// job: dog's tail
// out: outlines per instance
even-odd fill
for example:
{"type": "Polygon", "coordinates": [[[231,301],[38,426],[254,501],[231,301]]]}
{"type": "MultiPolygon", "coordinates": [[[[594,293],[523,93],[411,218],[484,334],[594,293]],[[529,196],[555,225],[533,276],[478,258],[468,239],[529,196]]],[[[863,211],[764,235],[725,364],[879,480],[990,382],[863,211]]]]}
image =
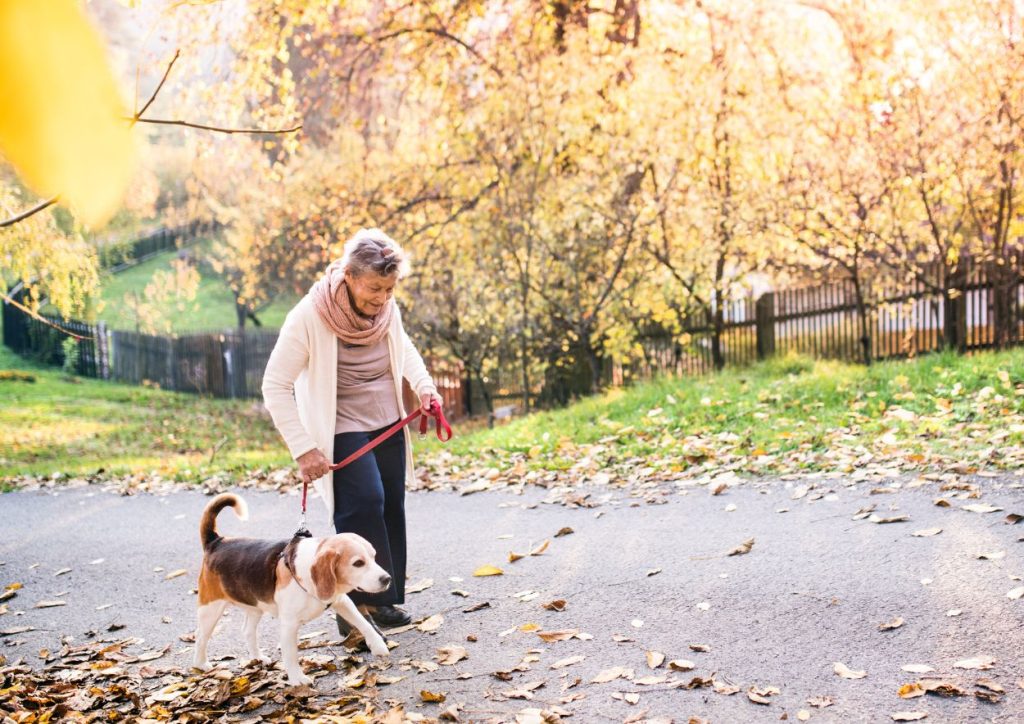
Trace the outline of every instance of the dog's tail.
{"type": "Polygon", "coordinates": [[[248,520],[248,509],[244,500],[237,495],[230,493],[222,493],[213,498],[204,510],[201,520],[199,531],[204,550],[208,549],[210,545],[220,538],[216,528],[216,518],[220,511],[226,507],[231,507],[240,520],[248,520]]]}

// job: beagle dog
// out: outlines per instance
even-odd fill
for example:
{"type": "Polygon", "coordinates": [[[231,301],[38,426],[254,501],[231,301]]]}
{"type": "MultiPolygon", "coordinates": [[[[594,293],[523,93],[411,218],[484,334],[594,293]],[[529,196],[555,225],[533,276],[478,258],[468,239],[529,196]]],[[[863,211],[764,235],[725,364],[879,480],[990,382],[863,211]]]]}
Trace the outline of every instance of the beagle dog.
{"type": "Polygon", "coordinates": [[[245,502],[237,495],[226,493],[215,497],[204,509],[199,529],[204,553],[198,588],[198,619],[193,666],[208,671],[207,645],[218,621],[229,602],[245,612],[244,632],[251,658],[270,663],[260,650],[257,639],[257,626],[264,612],[278,616],[283,665],[291,685],[309,684],[313,680],[304,674],[298,662],[297,636],[299,627],[330,608],[362,634],[372,654],[384,657],[390,650],[381,635],[366,619],[346,594],[353,590],[374,593],[385,591],[391,583],[391,576],[375,562],[375,550],[363,537],[348,533],[319,538],[297,536],[287,541],[266,541],[253,539],[220,537],[216,528],[216,517],[223,508],[231,507],[239,519],[247,520],[248,512],[245,502]]]}

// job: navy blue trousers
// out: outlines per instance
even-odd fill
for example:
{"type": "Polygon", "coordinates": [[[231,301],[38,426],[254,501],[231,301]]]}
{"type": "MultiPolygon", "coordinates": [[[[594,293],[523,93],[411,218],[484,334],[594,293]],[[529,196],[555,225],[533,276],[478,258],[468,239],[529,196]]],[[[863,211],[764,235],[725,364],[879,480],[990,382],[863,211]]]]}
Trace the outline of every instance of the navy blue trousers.
{"type": "MultiPolygon", "coordinates": [[[[405,436],[403,430],[345,467],[333,473],[334,509],[333,522],[337,533],[355,533],[367,539],[375,549],[377,563],[392,575],[392,584],[388,590],[378,594],[349,593],[354,603],[377,606],[404,603],[406,571],[406,529],[404,503],[405,493],[405,436]]],[[[338,433],[334,441],[334,463],[340,461],[386,429],[374,431],[338,433]]]]}

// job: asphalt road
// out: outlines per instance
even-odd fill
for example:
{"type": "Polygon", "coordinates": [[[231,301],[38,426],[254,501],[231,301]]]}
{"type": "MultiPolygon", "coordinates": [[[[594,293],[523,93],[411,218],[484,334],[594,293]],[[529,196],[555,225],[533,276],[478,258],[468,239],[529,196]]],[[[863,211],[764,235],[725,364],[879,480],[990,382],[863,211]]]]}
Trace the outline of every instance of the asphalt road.
{"type": "MultiPolygon", "coordinates": [[[[623,721],[640,713],[684,722],[694,715],[715,722],[767,722],[809,711],[812,721],[881,722],[897,711],[928,711],[928,721],[1024,721],[1024,601],[1006,595],[1024,583],[1024,526],[1004,523],[1007,513],[1024,513],[1022,478],[975,480],[982,489],[981,499],[958,499],[935,482],[871,496],[869,484],[819,480],[810,494],[793,500],[794,484],[777,481],[735,486],[714,497],[704,486],[680,490],[661,505],[638,504],[619,492],[590,510],[543,503],[545,492],[475,494],[417,493],[409,495],[410,583],[433,578],[433,586],[409,596],[407,607],[417,618],[441,613],[445,620],[435,634],[414,630],[394,635],[393,673],[406,678],[380,689],[382,699],[405,702],[408,710],[436,717],[439,705],[420,703],[421,689],[446,692],[449,704],[463,703],[463,720],[509,719],[526,707],[562,706],[579,722],[623,721]],[[633,668],[636,679],[659,675],[683,681],[712,675],[741,689],[734,695],[629,682],[589,683],[600,671],[615,667],[633,668]],[[900,671],[905,664],[927,664],[937,670],[930,676],[958,683],[969,692],[966,697],[899,699],[898,688],[925,677],[900,671]],[[400,670],[406,660],[430,660],[440,646],[466,646],[468,659],[426,674],[400,670]],[[649,649],[695,664],[691,673],[650,669],[644,656],[649,649]],[[544,643],[526,624],[552,629],[576,629],[592,638],[544,643]],[[976,680],[990,678],[1007,690],[1000,704],[974,698],[976,680]],[[880,517],[907,515],[910,521],[886,524],[851,519],[858,510],[873,504],[880,517]],[[979,656],[995,659],[986,671],[954,669],[954,663],[979,656]],[[531,701],[494,696],[539,680],[531,701]],[[548,538],[552,542],[543,554],[508,563],[509,550],[524,553],[548,538]],[[753,703],[746,694],[751,687],[777,687],[766,706],[753,703]],[[868,674],[858,681],[840,678],[832,669],[837,661],[868,674]],[[486,563],[504,568],[503,576],[474,578],[472,572],[486,563]],[[527,656],[529,668],[502,682],[491,674],[517,666],[527,656]],[[1005,508],[993,513],[968,512],[962,506],[979,502],[1005,508]],[[724,555],[751,537],[756,541],[747,555],[724,555]],[[540,604],[556,599],[568,602],[563,612],[544,610],[540,604]],[[575,655],[586,658],[558,670],[549,665],[575,655]],[[818,697],[830,697],[834,705],[818,709],[807,702],[818,697]],[[879,624],[903,618],[901,627],[881,632],[879,624]],[[485,600],[491,607],[469,614],[462,610],[485,600]],[[912,532],[937,527],[942,533],[916,538],[912,532]],[[612,696],[639,693],[638,704],[612,696]],[[978,559],[980,553],[1005,554],[995,560],[978,559]],[[559,700],[577,692],[585,697],[568,703],[559,700]],[[692,651],[690,644],[704,644],[709,652],[692,651]],[[567,525],[574,533],[554,538],[567,525]],[[951,507],[933,504],[942,495],[951,507]]],[[[186,665],[191,647],[178,636],[193,629],[196,577],[201,556],[196,524],[207,497],[197,492],[121,496],[94,488],[9,493],[0,498],[0,584],[23,583],[0,620],[0,630],[33,625],[36,631],[0,638],[0,654],[37,663],[39,648],[59,649],[62,636],[81,643],[90,631],[112,639],[128,635],[146,639],[140,649],[172,647],[155,665],[186,665]],[[63,607],[36,609],[37,601],[66,600],[63,607]],[[111,623],[125,626],[116,633],[105,633],[111,623]],[[178,568],[188,573],[166,580],[178,568]]],[[[222,532],[270,538],[289,536],[296,522],[297,497],[245,490],[253,519],[243,525],[229,511],[221,515],[222,532]]],[[[211,644],[211,655],[244,654],[239,613],[230,614],[211,644]]],[[[314,533],[328,533],[326,514],[315,500],[311,524],[314,533]]],[[[260,632],[264,650],[275,652],[275,626],[265,619],[260,632]]],[[[327,618],[308,624],[303,631],[335,633],[327,618]]],[[[319,690],[337,690],[340,680],[335,674],[317,680],[319,690]]],[[[310,653],[344,653],[337,646],[310,653]]]]}

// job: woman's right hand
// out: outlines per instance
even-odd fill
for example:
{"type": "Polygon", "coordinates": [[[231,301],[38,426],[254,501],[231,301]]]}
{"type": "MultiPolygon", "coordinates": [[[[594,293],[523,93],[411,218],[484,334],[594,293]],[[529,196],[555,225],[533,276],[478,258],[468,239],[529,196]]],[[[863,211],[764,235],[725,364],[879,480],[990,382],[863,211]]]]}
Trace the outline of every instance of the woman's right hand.
{"type": "Polygon", "coordinates": [[[330,463],[326,457],[320,450],[315,448],[301,455],[296,461],[299,467],[302,478],[304,482],[309,483],[327,474],[330,470],[330,463]]]}

